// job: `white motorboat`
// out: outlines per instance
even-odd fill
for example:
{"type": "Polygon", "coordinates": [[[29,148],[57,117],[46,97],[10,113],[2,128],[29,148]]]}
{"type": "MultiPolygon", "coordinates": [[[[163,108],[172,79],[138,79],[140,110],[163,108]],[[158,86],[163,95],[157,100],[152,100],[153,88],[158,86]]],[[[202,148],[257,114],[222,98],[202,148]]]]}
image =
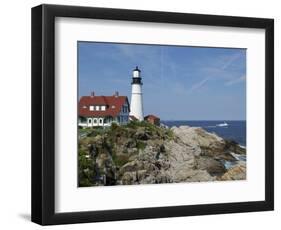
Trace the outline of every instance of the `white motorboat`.
{"type": "Polygon", "coordinates": [[[223,123],[218,124],[215,126],[220,127],[228,127],[229,125],[225,122],[223,123]]]}

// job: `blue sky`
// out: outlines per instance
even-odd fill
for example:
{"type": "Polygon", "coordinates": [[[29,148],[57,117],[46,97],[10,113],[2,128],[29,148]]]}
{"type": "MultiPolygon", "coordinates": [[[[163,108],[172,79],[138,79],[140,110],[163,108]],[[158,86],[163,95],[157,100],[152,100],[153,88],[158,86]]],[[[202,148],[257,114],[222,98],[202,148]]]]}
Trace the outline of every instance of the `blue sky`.
{"type": "Polygon", "coordinates": [[[112,95],[115,91],[119,91],[119,94],[128,96],[129,100],[131,96],[131,83],[132,71],[137,64],[141,70],[143,85],[143,92],[144,114],[154,114],[158,116],[163,120],[246,120],[246,49],[214,48],[178,46],[143,45],[127,44],[102,43],[88,42],[78,42],[78,68],[79,96],[90,95],[90,91],[94,91],[96,95],[112,95]]]}

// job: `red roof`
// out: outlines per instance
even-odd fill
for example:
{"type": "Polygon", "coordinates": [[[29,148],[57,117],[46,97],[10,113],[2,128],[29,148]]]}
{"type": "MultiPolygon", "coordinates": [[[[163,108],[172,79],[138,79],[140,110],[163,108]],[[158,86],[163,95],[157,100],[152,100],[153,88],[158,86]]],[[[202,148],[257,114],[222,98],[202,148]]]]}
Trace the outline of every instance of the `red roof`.
{"type": "Polygon", "coordinates": [[[150,114],[146,116],[145,115],[145,119],[150,119],[148,118],[153,119],[160,119],[160,118],[154,115],[150,114]]]}
{"type": "Polygon", "coordinates": [[[80,98],[79,105],[79,116],[86,116],[84,117],[91,116],[103,117],[107,116],[116,117],[120,112],[123,105],[127,102],[128,106],[129,105],[128,98],[125,96],[83,96],[80,98]],[[96,105],[103,106],[101,105],[106,106],[106,110],[104,111],[98,110],[100,111],[90,111],[89,106],[93,106],[91,105],[98,106],[96,105]]]}

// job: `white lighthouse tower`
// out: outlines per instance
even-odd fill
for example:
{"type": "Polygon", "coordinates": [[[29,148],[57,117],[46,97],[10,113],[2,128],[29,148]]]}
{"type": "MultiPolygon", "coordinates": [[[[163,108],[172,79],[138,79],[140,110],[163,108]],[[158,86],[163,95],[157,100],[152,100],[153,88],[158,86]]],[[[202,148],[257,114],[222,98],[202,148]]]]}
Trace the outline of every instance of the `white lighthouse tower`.
{"type": "Polygon", "coordinates": [[[130,114],[131,115],[135,117],[140,121],[143,121],[144,119],[143,112],[142,93],[142,79],[140,75],[141,71],[137,68],[139,67],[137,65],[136,67],[133,71],[132,83],[132,93],[131,97],[130,114]]]}

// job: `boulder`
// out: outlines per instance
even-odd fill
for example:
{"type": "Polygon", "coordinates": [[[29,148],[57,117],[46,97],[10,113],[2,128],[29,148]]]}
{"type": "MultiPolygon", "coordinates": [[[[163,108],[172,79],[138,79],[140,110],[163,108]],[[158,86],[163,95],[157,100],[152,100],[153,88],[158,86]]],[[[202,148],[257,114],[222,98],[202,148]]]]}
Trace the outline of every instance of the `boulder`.
{"type": "Polygon", "coordinates": [[[238,144],[238,143],[232,140],[225,140],[225,149],[226,151],[233,152],[237,154],[246,154],[246,149],[238,144]]]}
{"type": "Polygon", "coordinates": [[[224,174],[226,172],[226,168],[224,167],[223,163],[210,157],[199,157],[197,158],[196,159],[196,168],[202,170],[206,170],[210,175],[215,176],[224,174]]]}
{"type": "Polygon", "coordinates": [[[229,169],[225,174],[221,176],[220,180],[245,180],[246,178],[246,164],[241,162],[241,163],[229,169]]]}

